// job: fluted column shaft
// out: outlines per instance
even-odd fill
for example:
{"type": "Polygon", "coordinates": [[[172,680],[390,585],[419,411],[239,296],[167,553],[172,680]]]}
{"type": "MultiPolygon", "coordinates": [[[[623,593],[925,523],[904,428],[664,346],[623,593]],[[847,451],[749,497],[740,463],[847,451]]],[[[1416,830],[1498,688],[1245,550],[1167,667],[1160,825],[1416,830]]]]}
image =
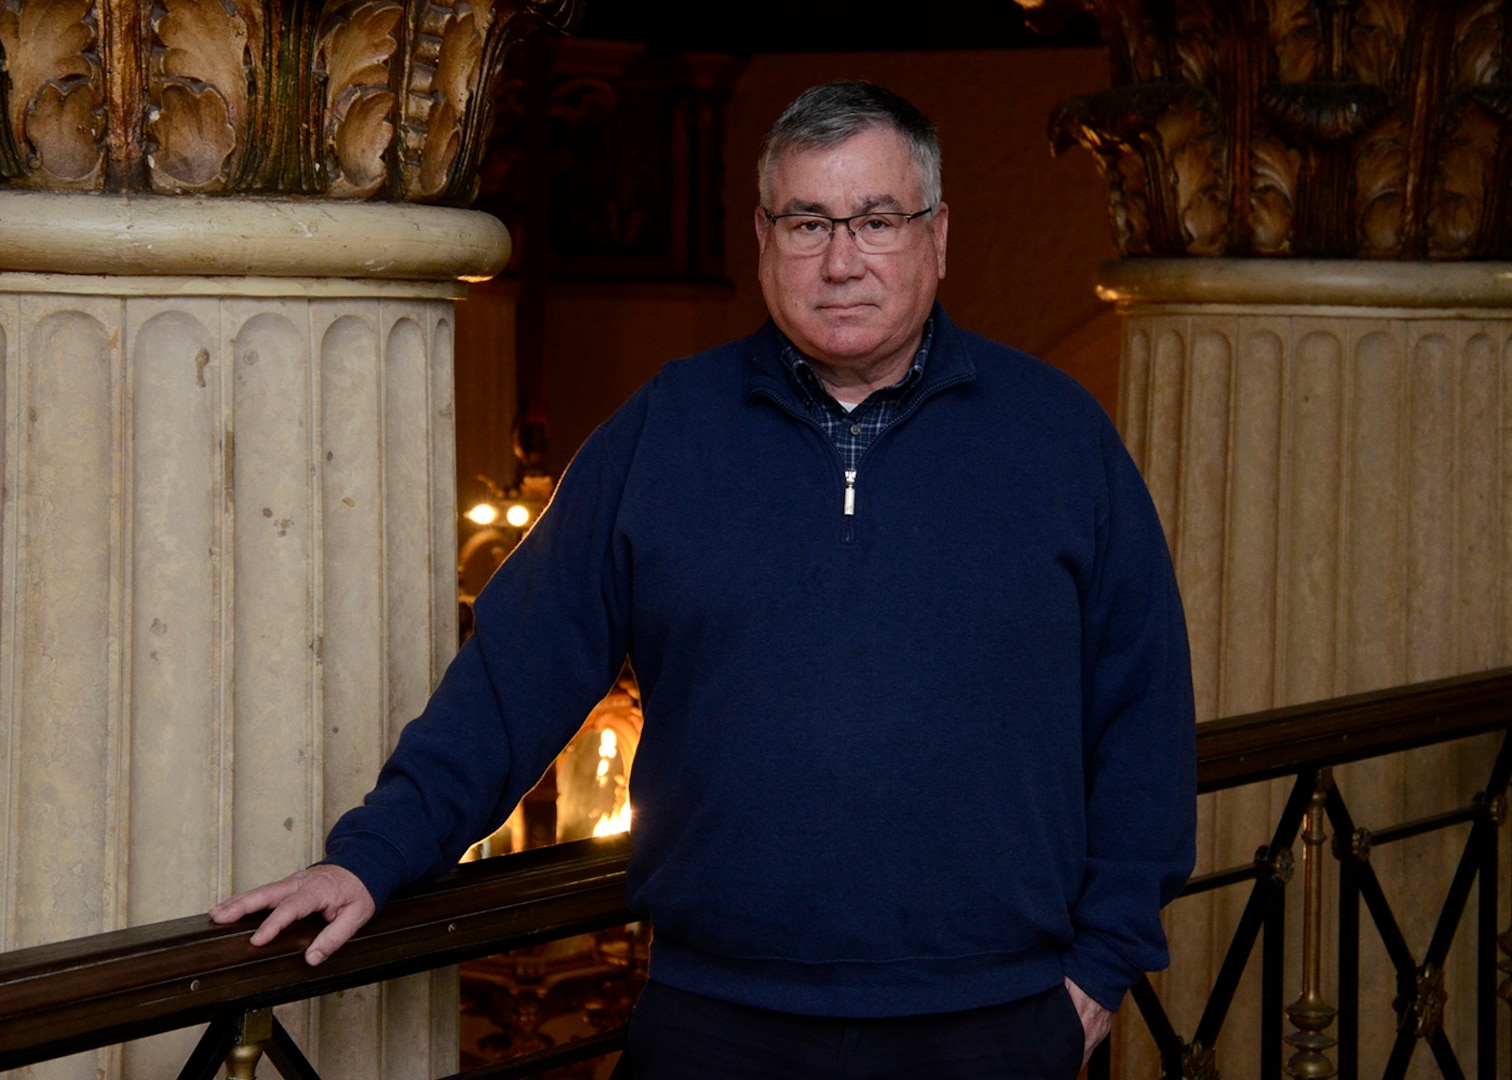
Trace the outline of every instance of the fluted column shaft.
{"type": "MultiPolygon", "coordinates": [[[[30,268],[0,275],[0,836],[0,946],[11,949],[200,912],[222,895],[293,871],[320,857],[325,830],[365,792],[403,723],[417,713],[456,645],[452,300],[463,288],[440,277],[490,271],[508,250],[496,221],[476,212],[398,206],[362,207],[0,193],[0,265],[30,268]],[[128,277],[33,271],[33,259],[83,270],[113,259],[148,270],[128,277]],[[47,219],[51,245],[29,248],[8,221],[47,219]],[[150,240],[156,229],[200,239],[178,251],[150,240]]],[[[284,1019],[326,1077],[426,1077],[456,1070],[455,977],[443,972],[295,1006],[284,1019]]],[[[194,1037],[184,1033],[39,1067],[34,1076],[173,1076],[194,1037]]]]}
{"type": "MultiPolygon", "coordinates": [[[[1119,422],[1165,522],[1187,608],[1200,720],[1480,670],[1512,662],[1512,296],[1506,264],[1427,265],[1315,262],[1125,260],[1106,269],[1102,290],[1126,315],[1119,422]]],[[[1362,824],[1383,825],[1448,808],[1472,793],[1489,760],[1480,745],[1420,752],[1338,770],[1339,784],[1362,824]]],[[[1415,951],[1424,948],[1456,855],[1451,844],[1431,840],[1381,850],[1373,856],[1415,951]]],[[[1229,791],[1202,801],[1199,870],[1245,863],[1264,842],[1286,791],[1229,791]]],[[[1238,896],[1194,901],[1205,911],[1173,922],[1176,978],[1166,988],[1187,1032],[1237,911],[1238,896]]],[[[1362,974],[1362,1068],[1390,1044],[1394,983],[1382,961],[1362,974]]],[[[1231,1015],[1239,1021],[1219,1059],[1226,1077],[1253,1075],[1253,1042],[1239,1036],[1256,1003],[1255,986],[1231,1015]]],[[[1472,1031],[1474,987],[1471,964],[1450,970],[1450,1034],[1472,1031]]]]}

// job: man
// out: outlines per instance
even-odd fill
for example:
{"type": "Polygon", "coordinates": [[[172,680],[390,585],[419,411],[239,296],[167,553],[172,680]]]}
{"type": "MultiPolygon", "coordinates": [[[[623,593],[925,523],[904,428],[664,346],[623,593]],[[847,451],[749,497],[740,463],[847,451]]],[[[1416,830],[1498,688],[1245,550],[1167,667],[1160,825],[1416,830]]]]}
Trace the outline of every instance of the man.
{"type": "Polygon", "coordinates": [[[316,964],[348,938],[396,886],[441,873],[506,815],[565,743],[629,653],[642,686],[646,722],[633,777],[636,813],[628,898],[655,923],[650,984],[632,1023],[630,1058],[636,1077],[1074,1077],[1131,983],[1167,960],[1158,912],[1183,884],[1194,857],[1193,713],[1185,627],[1161,530],[1137,473],[1099,406],[1068,379],[1034,359],[955,328],[933,298],[946,266],[948,208],[940,199],[938,144],[931,124],[901,97],[866,83],[833,83],[802,94],[768,133],[759,164],[760,283],[773,321],[752,337],[668,366],[583,445],[547,513],[478,599],[477,630],[385,767],[375,790],[332,831],[327,862],[218,906],[218,922],[273,907],[254,944],[316,910],[329,920],[306,954],[316,964]]]}

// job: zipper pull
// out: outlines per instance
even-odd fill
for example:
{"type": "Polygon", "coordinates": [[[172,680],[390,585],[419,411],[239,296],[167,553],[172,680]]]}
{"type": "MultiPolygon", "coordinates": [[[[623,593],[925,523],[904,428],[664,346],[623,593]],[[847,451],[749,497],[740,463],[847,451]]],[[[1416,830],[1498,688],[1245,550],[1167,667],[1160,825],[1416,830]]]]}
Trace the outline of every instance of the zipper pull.
{"type": "Polygon", "coordinates": [[[844,496],[844,503],[843,512],[845,516],[853,516],[855,504],[855,490],[854,485],[857,474],[857,470],[851,469],[844,472],[846,486],[844,496]]]}

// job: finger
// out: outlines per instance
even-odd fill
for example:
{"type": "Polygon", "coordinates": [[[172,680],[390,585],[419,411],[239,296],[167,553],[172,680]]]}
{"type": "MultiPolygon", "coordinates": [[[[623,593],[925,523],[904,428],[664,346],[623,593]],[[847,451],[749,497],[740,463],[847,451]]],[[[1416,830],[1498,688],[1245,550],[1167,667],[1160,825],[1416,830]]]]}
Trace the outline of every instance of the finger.
{"type": "Polygon", "coordinates": [[[298,888],[298,883],[291,877],[278,882],[267,884],[232,897],[212,907],[209,913],[213,922],[220,924],[235,922],[254,912],[274,908],[298,888]]]}
{"type": "Polygon", "coordinates": [[[272,909],[268,916],[250,938],[250,943],[258,946],[268,943],[291,924],[325,908],[324,902],[312,889],[304,888],[294,892],[272,909]]]}
{"type": "Polygon", "coordinates": [[[318,965],[340,948],[371,918],[373,911],[371,903],[363,904],[355,902],[344,906],[317,936],[305,953],[305,960],[312,966],[318,965]]]}

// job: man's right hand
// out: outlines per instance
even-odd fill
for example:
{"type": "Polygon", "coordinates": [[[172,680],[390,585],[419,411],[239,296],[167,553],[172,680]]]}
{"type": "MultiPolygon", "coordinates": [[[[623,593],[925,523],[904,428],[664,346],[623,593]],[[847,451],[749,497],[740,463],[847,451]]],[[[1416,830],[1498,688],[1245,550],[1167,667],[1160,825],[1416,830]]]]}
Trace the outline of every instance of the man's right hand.
{"type": "Polygon", "coordinates": [[[213,923],[224,924],[235,922],[256,911],[269,910],[270,914],[249,939],[253,946],[268,944],[291,923],[319,911],[328,923],[305,951],[306,962],[312,966],[319,964],[342,946],[375,914],[376,906],[367,889],[355,875],[342,867],[320,864],[300,871],[284,879],[238,894],[212,907],[209,913],[213,923]]]}

